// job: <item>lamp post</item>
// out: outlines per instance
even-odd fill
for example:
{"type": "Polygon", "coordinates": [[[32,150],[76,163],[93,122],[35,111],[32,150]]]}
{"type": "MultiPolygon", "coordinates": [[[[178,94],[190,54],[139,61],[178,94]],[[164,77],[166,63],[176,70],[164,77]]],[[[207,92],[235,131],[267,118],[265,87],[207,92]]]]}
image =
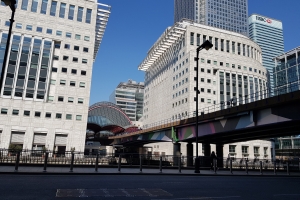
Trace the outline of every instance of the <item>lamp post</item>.
{"type": "Polygon", "coordinates": [[[199,52],[203,49],[204,49],[208,50],[213,47],[213,44],[207,40],[205,42],[196,49],[196,56],[194,59],[196,62],[196,66],[194,69],[196,72],[196,77],[194,78],[196,82],[196,87],[194,87],[194,91],[196,92],[196,96],[194,100],[195,102],[196,100],[196,150],[195,167],[195,173],[200,173],[200,164],[198,154],[198,119],[199,121],[198,114],[198,96],[200,93],[199,89],[198,88],[198,74],[199,70],[198,70],[199,52]]]}
{"type": "Polygon", "coordinates": [[[15,10],[15,8],[16,0],[0,0],[5,3],[6,6],[9,6],[12,12],[10,21],[10,25],[8,35],[6,46],[3,62],[2,67],[0,81],[0,95],[2,91],[2,87],[4,80],[4,76],[6,69],[6,65],[8,54],[9,47],[10,45],[11,33],[14,20],[15,10]]]}

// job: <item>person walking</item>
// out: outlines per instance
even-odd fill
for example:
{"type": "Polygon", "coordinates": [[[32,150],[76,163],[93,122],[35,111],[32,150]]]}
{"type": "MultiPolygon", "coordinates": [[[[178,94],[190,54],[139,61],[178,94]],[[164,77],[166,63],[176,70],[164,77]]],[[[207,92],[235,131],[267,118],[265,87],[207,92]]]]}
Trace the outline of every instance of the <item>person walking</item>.
{"type": "Polygon", "coordinates": [[[211,156],[211,168],[213,171],[214,167],[214,160],[218,159],[217,158],[217,157],[214,151],[212,151],[210,158],[211,156]]]}

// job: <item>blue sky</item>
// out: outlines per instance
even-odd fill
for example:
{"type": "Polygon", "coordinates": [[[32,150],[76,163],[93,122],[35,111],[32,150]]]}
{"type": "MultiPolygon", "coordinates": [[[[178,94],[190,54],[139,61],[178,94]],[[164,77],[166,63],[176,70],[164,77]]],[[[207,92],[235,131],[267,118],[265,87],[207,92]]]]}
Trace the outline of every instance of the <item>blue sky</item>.
{"type": "MultiPolygon", "coordinates": [[[[167,27],[173,25],[173,11],[174,5],[173,0],[97,0],[101,3],[107,4],[112,6],[111,13],[105,33],[96,59],[94,63],[91,92],[90,105],[100,101],[108,101],[109,96],[120,82],[125,82],[130,79],[140,82],[144,81],[144,72],[137,70],[138,66],[146,56],[149,49],[167,27]]],[[[300,4],[300,0],[286,0],[284,4],[282,0],[248,0],[249,8],[249,15],[255,13],[283,21],[284,41],[285,51],[290,50],[300,45],[299,35],[300,31],[299,20],[300,22],[300,11],[299,13],[300,4]]]]}

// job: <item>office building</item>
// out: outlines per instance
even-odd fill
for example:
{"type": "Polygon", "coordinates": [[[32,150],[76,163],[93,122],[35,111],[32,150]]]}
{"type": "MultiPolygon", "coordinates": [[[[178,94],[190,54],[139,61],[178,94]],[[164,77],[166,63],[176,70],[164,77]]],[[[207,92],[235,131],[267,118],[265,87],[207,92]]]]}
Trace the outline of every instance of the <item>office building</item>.
{"type": "Polygon", "coordinates": [[[261,47],[262,51],[262,61],[263,65],[268,71],[269,75],[268,80],[269,86],[270,92],[274,86],[273,75],[274,62],[273,58],[283,53],[284,52],[283,29],[282,22],[271,18],[256,14],[252,14],[248,19],[249,27],[249,37],[261,47]]]}
{"type": "Polygon", "coordinates": [[[128,82],[121,82],[113,92],[110,96],[109,101],[113,103],[122,108],[122,109],[133,122],[137,125],[139,125],[135,122],[140,120],[143,114],[143,110],[144,88],[144,83],[142,82],[137,82],[132,80],[128,80],[128,82]]]}
{"type": "Polygon", "coordinates": [[[232,0],[228,1],[214,0],[174,0],[174,23],[181,21],[184,18],[192,20],[197,23],[208,25],[223,29],[240,33],[248,36],[248,25],[247,21],[248,15],[248,0],[232,0]]]}
{"type": "Polygon", "coordinates": [[[274,58],[275,64],[273,69],[274,73],[274,92],[276,95],[279,94],[284,94],[293,91],[299,90],[300,70],[300,47],[297,47],[274,58]]]}
{"type": "Polygon", "coordinates": [[[77,1],[19,0],[15,14],[15,21],[13,25],[11,39],[6,63],[3,63],[5,49],[7,41],[11,12],[10,8],[1,4],[0,9],[0,59],[1,67],[5,67],[4,73],[0,75],[3,79],[0,97],[0,148],[8,148],[13,145],[30,150],[38,150],[44,148],[49,150],[62,151],[74,149],[78,151],[84,151],[88,113],[93,63],[96,57],[104,32],[110,12],[110,6],[98,3],[94,0],[77,1]]]}
{"type": "MultiPolygon", "coordinates": [[[[266,97],[266,91],[267,79],[266,74],[267,70],[262,66],[261,49],[258,45],[247,37],[241,34],[205,25],[192,22],[187,20],[183,20],[170,27],[164,32],[150,49],[146,57],[137,69],[145,71],[144,113],[143,116],[143,127],[147,128],[149,124],[165,120],[177,120],[191,117],[196,109],[195,100],[194,102],[195,93],[194,89],[195,85],[194,77],[196,77],[194,56],[196,58],[196,48],[207,40],[214,44],[213,48],[207,51],[205,49],[199,52],[199,88],[200,92],[198,109],[205,114],[209,110],[214,111],[224,108],[219,104],[223,105],[235,98],[235,105],[237,105],[262,99],[266,97]]],[[[247,146],[250,148],[252,144],[244,143],[238,144],[229,144],[237,146],[235,152],[239,152],[238,157],[242,157],[242,146],[247,146]]],[[[272,145],[271,142],[267,142],[267,146],[260,145],[262,151],[263,147],[268,147],[268,155],[271,156],[272,145]]],[[[227,143],[224,147],[224,156],[233,151],[233,147],[229,152],[229,147],[227,143]]],[[[171,150],[165,154],[171,154],[171,150]]]]}

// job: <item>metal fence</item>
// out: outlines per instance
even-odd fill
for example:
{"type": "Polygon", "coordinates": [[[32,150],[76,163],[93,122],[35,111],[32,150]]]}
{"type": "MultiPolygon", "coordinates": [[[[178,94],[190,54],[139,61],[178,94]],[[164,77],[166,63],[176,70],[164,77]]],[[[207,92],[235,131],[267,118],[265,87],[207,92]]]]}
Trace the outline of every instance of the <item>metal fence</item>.
{"type": "MultiPolygon", "coordinates": [[[[61,152],[39,151],[29,151],[25,150],[21,151],[2,149],[0,152],[0,164],[15,165],[15,170],[17,170],[20,165],[44,165],[44,170],[45,172],[48,166],[70,166],[70,171],[73,171],[73,166],[87,166],[94,167],[97,172],[99,165],[106,166],[116,166],[120,172],[121,167],[129,166],[134,167],[139,167],[141,171],[143,167],[159,168],[160,172],[164,168],[178,168],[180,172],[182,168],[193,168],[195,165],[195,157],[190,156],[177,156],[169,155],[161,156],[142,154],[131,154],[127,153],[107,155],[94,154],[86,155],[82,152],[61,152]]],[[[227,170],[233,171],[234,170],[245,170],[248,174],[248,170],[257,170],[262,172],[262,170],[274,170],[274,173],[279,170],[288,171],[300,171],[300,159],[296,158],[285,160],[277,160],[238,158],[218,158],[213,160],[209,157],[200,156],[200,167],[203,169],[212,169],[216,171],[216,169],[227,170]]]]}

